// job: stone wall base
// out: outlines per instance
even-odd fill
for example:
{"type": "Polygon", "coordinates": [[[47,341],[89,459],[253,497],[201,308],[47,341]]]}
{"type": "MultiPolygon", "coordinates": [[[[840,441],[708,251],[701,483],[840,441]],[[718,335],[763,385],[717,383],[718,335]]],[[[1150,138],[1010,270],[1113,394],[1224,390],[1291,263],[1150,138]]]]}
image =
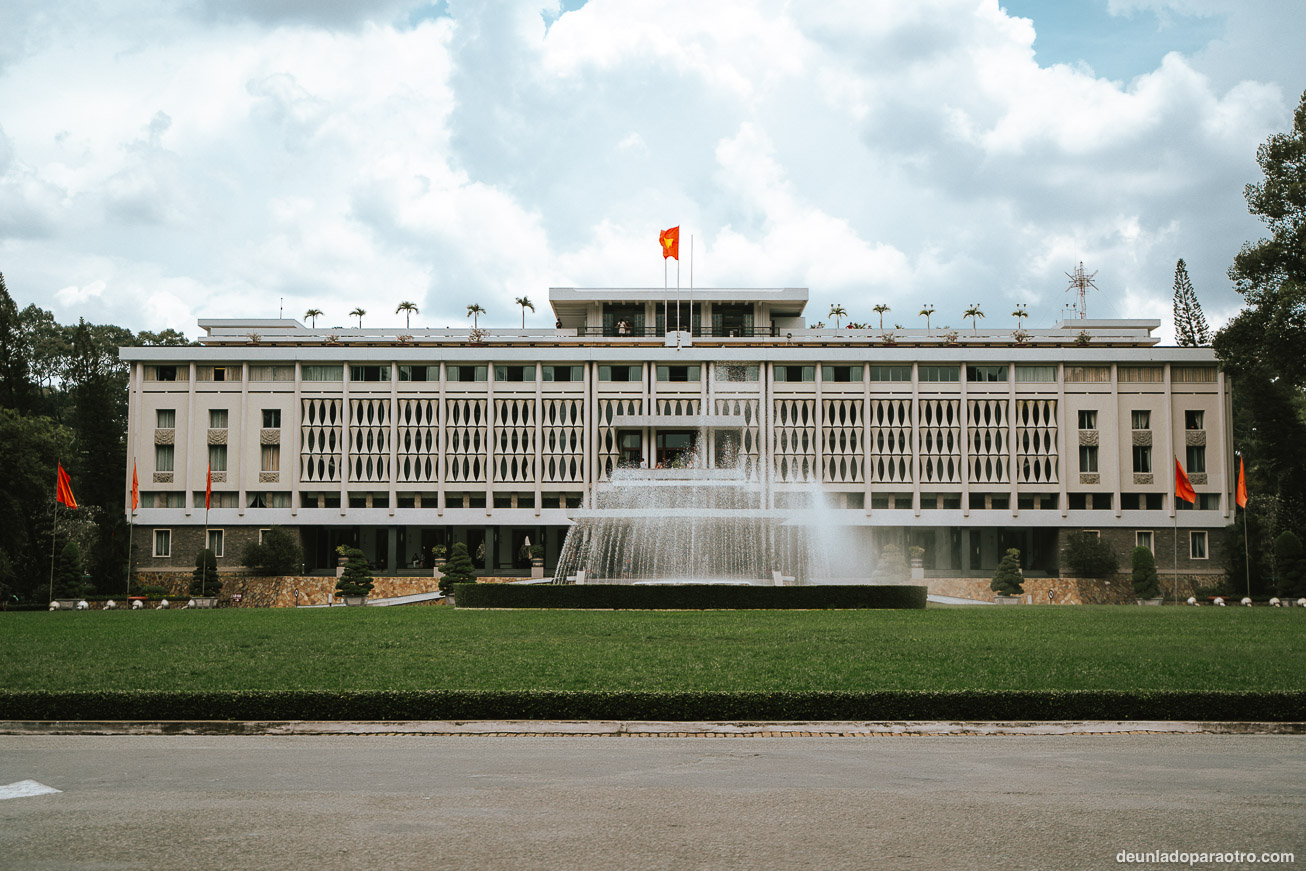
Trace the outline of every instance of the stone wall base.
{"type": "MultiPolygon", "coordinates": [[[[230,601],[236,593],[241,596],[240,602],[222,602],[239,607],[289,607],[327,604],[335,592],[337,578],[325,576],[291,576],[269,577],[224,573],[220,575],[222,583],[221,598],[230,601]]],[[[370,598],[381,599],[438,591],[438,580],[433,577],[413,576],[389,577],[378,576],[373,579],[374,585],[370,598]]],[[[169,572],[140,572],[136,577],[141,584],[162,586],[170,599],[181,598],[183,605],[187,598],[192,575],[169,572]]],[[[480,583],[504,583],[521,578],[479,578],[480,583]]],[[[333,601],[340,601],[337,595],[333,601]]]]}
{"type": "MultiPolygon", "coordinates": [[[[1029,604],[1134,604],[1136,600],[1129,575],[1121,574],[1108,579],[1042,578],[1026,578],[1023,585],[1029,604]]],[[[933,578],[925,580],[929,594],[993,602],[997,594],[990,589],[991,578],[933,578]]],[[[1177,582],[1174,575],[1161,575],[1162,594],[1169,600],[1177,598],[1181,601],[1192,595],[1195,587],[1208,585],[1213,582],[1209,575],[1178,575],[1177,582]]]]}

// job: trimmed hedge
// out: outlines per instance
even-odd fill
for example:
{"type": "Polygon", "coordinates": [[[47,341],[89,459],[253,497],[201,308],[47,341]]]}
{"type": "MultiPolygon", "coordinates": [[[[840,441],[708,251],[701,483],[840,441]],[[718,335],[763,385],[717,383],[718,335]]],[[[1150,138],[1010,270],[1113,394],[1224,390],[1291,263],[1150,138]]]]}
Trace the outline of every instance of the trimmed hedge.
{"type": "Polygon", "coordinates": [[[774,721],[993,720],[1167,720],[1288,722],[1306,720],[1306,692],[955,691],[813,692],[669,692],[453,691],[335,692],[303,691],[226,691],[204,692],[120,691],[63,692],[31,691],[0,692],[0,720],[22,721],[207,720],[546,720],[774,721]]]}
{"type": "Polygon", "coordinates": [[[583,585],[455,584],[452,590],[457,607],[484,608],[534,608],[672,610],[830,609],[925,608],[928,589],[924,586],[898,585],[822,585],[783,587],[712,584],[658,585],[589,584],[583,585]]]}

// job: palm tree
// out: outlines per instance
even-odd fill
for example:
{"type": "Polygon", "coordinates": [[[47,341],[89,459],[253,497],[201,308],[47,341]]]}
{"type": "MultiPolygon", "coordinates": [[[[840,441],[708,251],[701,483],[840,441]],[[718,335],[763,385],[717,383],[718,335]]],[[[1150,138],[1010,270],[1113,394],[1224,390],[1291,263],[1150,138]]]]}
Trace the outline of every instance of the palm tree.
{"type": "Polygon", "coordinates": [[[1018,329],[1023,327],[1023,318],[1029,317],[1024,304],[1019,304],[1012,313],[1012,316],[1018,320],[1018,329]]]}
{"type": "Polygon", "coordinates": [[[927,333],[930,331],[930,318],[936,309],[930,304],[925,304],[919,313],[919,316],[925,317],[927,321],[927,333]]]}
{"type": "Polygon", "coordinates": [[[467,306],[467,317],[473,317],[474,323],[474,329],[478,329],[478,322],[479,314],[486,313],[486,310],[478,304],[472,304],[467,306]]]}
{"type": "Polygon", "coordinates": [[[534,314],[535,310],[535,307],[528,297],[523,296],[523,297],[516,298],[515,302],[522,308],[522,324],[523,330],[525,325],[525,311],[528,307],[534,314]]]}
{"type": "Polygon", "coordinates": [[[977,334],[977,318],[981,318],[985,317],[984,312],[980,309],[979,304],[973,304],[971,308],[966,309],[963,314],[963,318],[972,318],[973,329],[977,334]]]}
{"type": "Polygon", "coordinates": [[[315,328],[316,322],[316,317],[321,316],[324,314],[320,309],[312,308],[306,311],[303,318],[312,320],[312,327],[315,328]]]}
{"type": "Polygon", "coordinates": [[[397,306],[396,313],[404,312],[406,320],[406,329],[409,327],[411,314],[420,314],[420,311],[416,305],[409,301],[403,301],[397,306]]]}
{"type": "Polygon", "coordinates": [[[362,329],[362,318],[367,312],[359,306],[349,313],[349,316],[359,318],[359,328],[362,329]]]}
{"type": "Polygon", "coordinates": [[[840,328],[840,318],[847,316],[845,309],[840,305],[831,305],[829,316],[830,317],[836,320],[836,329],[840,328]]]}
{"type": "Polygon", "coordinates": [[[879,314],[879,328],[883,330],[883,314],[891,310],[890,306],[883,304],[879,304],[873,307],[873,310],[879,314]]]}

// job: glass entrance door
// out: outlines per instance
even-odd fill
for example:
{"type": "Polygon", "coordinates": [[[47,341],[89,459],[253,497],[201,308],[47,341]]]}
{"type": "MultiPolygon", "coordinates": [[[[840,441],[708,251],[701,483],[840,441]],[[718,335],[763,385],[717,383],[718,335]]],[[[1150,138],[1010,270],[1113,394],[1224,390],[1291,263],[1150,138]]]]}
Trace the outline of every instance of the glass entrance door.
{"type": "Polygon", "coordinates": [[[657,435],[656,444],[656,461],[658,466],[663,468],[684,467],[692,463],[698,437],[698,430],[660,430],[657,435]]]}

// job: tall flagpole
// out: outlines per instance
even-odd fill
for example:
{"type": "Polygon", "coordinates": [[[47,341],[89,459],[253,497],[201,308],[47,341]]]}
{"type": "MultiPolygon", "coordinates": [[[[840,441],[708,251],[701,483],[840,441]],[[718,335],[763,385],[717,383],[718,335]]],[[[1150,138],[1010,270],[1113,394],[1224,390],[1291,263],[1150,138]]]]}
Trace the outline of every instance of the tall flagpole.
{"type": "Polygon", "coordinates": [[[49,591],[49,602],[53,604],[53,588],[55,565],[55,554],[57,535],[58,499],[59,485],[59,479],[58,470],[61,460],[56,465],[56,477],[55,500],[53,504],[52,527],[52,538],[49,591]]]}
{"type": "Polygon", "coordinates": [[[679,268],[680,262],[678,255],[678,236],[677,239],[677,255],[675,259],[677,259],[677,334],[676,349],[680,349],[681,342],[680,327],[682,326],[681,321],[680,279],[680,272],[679,268]]]}
{"type": "MultiPolygon", "coordinates": [[[[133,549],[134,515],[136,511],[136,507],[134,503],[136,498],[136,490],[135,481],[136,465],[135,458],[133,458],[133,487],[129,499],[132,504],[129,505],[129,541],[128,558],[126,572],[126,594],[129,601],[131,593],[130,589],[133,549]]],[[[130,607],[130,601],[126,604],[130,607]]]]}
{"type": "MultiPolygon", "coordinates": [[[[1250,599],[1250,564],[1248,539],[1249,535],[1249,505],[1243,504],[1245,563],[1245,571],[1247,595],[1250,599]]],[[[1235,455],[1239,458],[1239,468],[1236,487],[1245,488],[1244,467],[1241,452],[1236,451],[1235,455]]],[[[1235,489],[1235,510],[1237,510],[1237,502],[1238,490],[1235,489]]]]}
{"type": "Polygon", "coordinates": [[[693,302],[693,298],[692,294],[693,286],[693,256],[694,238],[691,233],[691,249],[689,277],[690,277],[688,299],[691,336],[692,338],[693,302]]]}
{"type": "Polygon", "coordinates": [[[1174,519],[1173,536],[1173,560],[1174,570],[1172,578],[1172,589],[1177,603],[1178,597],[1178,579],[1177,554],[1178,536],[1177,532],[1178,508],[1179,501],[1178,496],[1178,482],[1177,473],[1173,470],[1177,469],[1177,458],[1172,451],[1171,475],[1175,478],[1171,486],[1172,506],[1172,511],[1174,519]]]}

